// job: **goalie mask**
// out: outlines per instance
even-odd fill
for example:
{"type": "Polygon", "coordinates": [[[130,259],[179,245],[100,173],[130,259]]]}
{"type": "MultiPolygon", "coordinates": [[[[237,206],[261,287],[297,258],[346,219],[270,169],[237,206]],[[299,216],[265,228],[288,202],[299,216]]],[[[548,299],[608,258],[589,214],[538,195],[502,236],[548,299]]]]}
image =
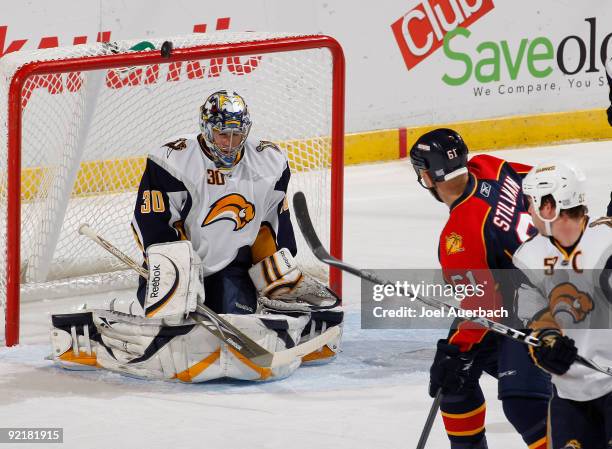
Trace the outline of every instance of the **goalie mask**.
{"type": "Polygon", "coordinates": [[[243,98],[235,92],[226,90],[220,90],[210,95],[200,109],[200,127],[206,144],[213,154],[215,163],[220,170],[229,170],[237,163],[239,155],[243,148],[251,127],[251,122],[247,106],[243,98]]]}
{"type": "Polygon", "coordinates": [[[536,214],[545,224],[547,234],[551,236],[551,223],[558,218],[561,210],[573,208],[582,205],[586,205],[586,177],[581,171],[569,163],[561,162],[553,162],[540,164],[532,168],[522,182],[523,193],[531,199],[536,214]],[[552,196],[554,203],[554,215],[551,219],[542,217],[540,210],[543,198],[548,195],[552,196]]]}

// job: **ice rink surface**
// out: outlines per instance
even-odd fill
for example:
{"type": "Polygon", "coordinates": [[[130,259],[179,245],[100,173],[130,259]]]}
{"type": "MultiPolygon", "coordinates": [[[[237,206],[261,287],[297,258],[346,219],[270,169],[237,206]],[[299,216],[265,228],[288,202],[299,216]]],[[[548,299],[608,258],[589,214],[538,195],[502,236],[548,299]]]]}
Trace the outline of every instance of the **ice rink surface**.
{"type": "MultiPolygon", "coordinates": [[[[0,348],[0,427],[64,427],[64,444],[48,447],[83,448],[266,448],[414,448],[431,403],[427,393],[427,373],[436,339],[443,335],[443,331],[395,330],[360,330],[360,281],[344,275],[344,303],[347,311],[342,352],[335,362],[325,366],[300,368],[291,378],[267,383],[219,382],[191,385],[137,380],[106,372],[72,372],[61,370],[43,358],[51,352],[48,340],[48,312],[66,309],[83,301],[93,304],[102,298],[42,301],[23,304],[22,311],[22,344],[16,348],[0,348]]],[[[409,161],[347,167],[345,173],[344,259],[355,266],[371,269],[437,268],[437,239],[448,213],[446,206],[437,202],[418,185],[409,161]]],[[[533,164],[547,160],[565,159],[574,162],[586,172],[589,185],[588,203],[591,217],[604,214],[612,188],[612,142],[595,142],[529,149],[498,151],[490,154],[509,160],[533,164]]],[[[490,447],[512,449],[525,447],[520,438],[506,421],[496,396],[496,381],[484,374],[482,383],[487,399],[487,435],[490,447]]],[[[439,416],[427,444],[427,448],[448,448],[448,442],[439,416]]]]}

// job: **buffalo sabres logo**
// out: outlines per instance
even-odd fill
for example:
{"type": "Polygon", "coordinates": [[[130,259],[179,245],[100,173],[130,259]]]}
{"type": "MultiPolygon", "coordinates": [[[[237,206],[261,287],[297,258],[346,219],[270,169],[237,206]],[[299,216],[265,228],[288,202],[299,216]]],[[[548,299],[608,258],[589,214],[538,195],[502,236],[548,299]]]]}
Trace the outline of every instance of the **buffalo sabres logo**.
{"type": "Polygon", "coordinates": [[[466,249],[463,246],[463,240],[462,236],[454,232],[453,231],[450,235],[446,236],[445,248],[446,248],[447,255],[451,255],[457,253],[462,252],[466,249]]]}
{"type": "Polygon", "coordinates": [[[167,153],[167,157],[168,159],[173,150],[174,151],[180,151],[186,148],[186,139],[184,138],[179,138],[181,139],[164,144],[163,146],[168,148],[167,153]]]}
{"type": "Polygon", "coordinates": [[[256,150],[257,152],[261,152],[268,148],[277,151],[277,152],[281,152],[280,148],[274,143],[270,141],[267,141],[263,140],[257,145],[256,150]]]}
{"type": "Polygon", "coordinates": [[[549,308],[553,316],[557,319],[559,315],[565,314],[569,315],[574,324],[584,320],[589,313],[593,310],[594,306],[593,300],[589,294],[579,290],[572,284],[567,281],[556,286],[549,294],[549,308]]]}
{"type": "Polygon", "coordinates": [[[234,222],[234,231],[237,231],[245,227],[255,217],[255,206],[249,202],[240,194],[234,193],[222,197],[213,203],[203,222],[202,227],[221,220],[228,220],[234,222]]]}

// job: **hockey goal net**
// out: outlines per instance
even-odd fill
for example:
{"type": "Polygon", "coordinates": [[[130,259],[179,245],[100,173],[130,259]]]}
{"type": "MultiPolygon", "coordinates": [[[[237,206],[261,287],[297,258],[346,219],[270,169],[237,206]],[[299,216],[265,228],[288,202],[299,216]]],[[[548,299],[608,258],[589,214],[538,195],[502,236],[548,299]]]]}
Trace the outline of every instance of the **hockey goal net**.
{"type": "MultiPolygon", "coordinates": [[[[0,106],[4,118],[0,138],[0,229],[5,230],[0,238],[0,292],[5,318],[5,341],[8,346],[18,343],[20,300],[47,299],[135,286],[138,278],[112,256],[76,232],[80,224],[87,223],[138,262],[143,260],[129,225],[147,152],[179,134],[198,132],[198,108],[209,93],[224,88],[235,90],[246,99],[253,123],[251,136],[275,142],[288,154],[292,174],[289,197],[297,189],[305,192],[317,231],[336,256],[341,256],[342,208],[344,61],[339,43],[326,36],[225,32],[158,39],[125,41],[11,53],[0,59],[0,106]],[[172,52],[160,52],[165,41],[173,44],[172,52]]],[[[340,290],[340,273],[329,272],[313,257],[294,222],[298,247],[298,259],[307,272],[329,281],[333,289],[340,290]]]]}

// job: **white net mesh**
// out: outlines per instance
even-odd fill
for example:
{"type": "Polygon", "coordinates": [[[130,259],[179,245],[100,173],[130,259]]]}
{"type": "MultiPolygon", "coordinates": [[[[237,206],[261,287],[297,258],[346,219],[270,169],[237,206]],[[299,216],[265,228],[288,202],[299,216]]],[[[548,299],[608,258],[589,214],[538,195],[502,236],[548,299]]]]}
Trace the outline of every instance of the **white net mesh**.
{"type": "MultiPolygon", "coordinates": [[[[134,242],[130,224],[136,192],[147,152],[168,141],[168,137],[198,131],[198,109],[209,92],[227,87],[238,92],[247,100],[253,123],[252,136],[278,143],[288,153],[293,174],[289,191],[303,190],[306,194],[316,227],[324,244],[329,245],[330,196],[332,57],[327,49],[265,53],[255,56],[229,57],[117,69],[41,75],[28,79],[22,92],[21,253],[20,273],[22,298],[66,296],[72,290],[114,288],[135,284],[136,278],[115,258],[76,232],[81,223],[86,223],[133,258],[140,261],[141,255],[134,242]]],[[[37,60],[59,60],[128,52],[139,40],[12,53],[0,59],[0,106],[4,112],[0,137],[0,229],[6,229],[7,211],[7,121],[8,87],[14,73],[22,64],[37,60]]],[[[260,40],[288,36],[253,33],[214,33],[150,40],[157,50],[166,39],[172,41],[175,49],[204,45],[260,40]]],[[[312,274],[325,279],[326,271],[314,258],[294,225],[298,242],[298,260],[312,274]]],[[[0,292],[6,292],[6,268],[0,267],[0,292]]],[[[2,231],[0,254],[6,254],[6,236],[2,231]]]]}

